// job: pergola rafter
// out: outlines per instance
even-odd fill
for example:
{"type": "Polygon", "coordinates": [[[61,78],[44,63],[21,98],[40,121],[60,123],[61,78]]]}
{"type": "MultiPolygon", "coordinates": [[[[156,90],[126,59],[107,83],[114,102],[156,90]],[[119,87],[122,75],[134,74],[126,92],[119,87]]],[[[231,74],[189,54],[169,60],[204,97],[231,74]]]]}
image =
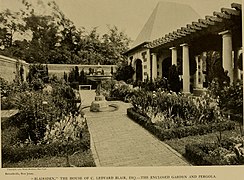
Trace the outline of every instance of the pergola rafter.
{"type": "Polygon", "coordinates": [[[219,23],[223,22],[223,19],[218,17],[212,16],[205,16],[206,20],[208,20],[214,22],[221,22],[219,23]]]}
{"type": "Polygon", "coordinates": [[[153,48],[169,43],[174,42],[179,39],[183,38],[192,39],[192,38],[200,35],[201,34],[205,34],[213,31],[216,32],[220,30],[221,29],[225,29],[226,25],[227,25],[232,28],[233,22],[232,23],[233,17],[241,17],[241,12],[242,8],[241,4],[233,3],[232,2],[231,7],[233,9],[227,8],[221,8],[221,12],[218,12],[214,11],[212,16],[205,16],[205,19],[198,19],[198,20],[186,25],[185,27],[181,27],[175,31],[171,32],[160,38],[148,43],[145,47],[152,48],[153,48]]]}
{"type": "Polygon", "coordinates": [[[233,8],[239,11],[243,10],[242,9],[242,8],[241,4],[233,3],[231,4],[231,8],[233,8]]]}
{"type": "Polygon", "coordinates": [[[226,19],[231,19],[231,15],[230,15],[223,13],[214,11],[213,14],[215,16],[226,19]]]}
{"type": "Polygon", "coordinates": [[[201,28],[207,28],[208,26],[206,24],[198,22],[192,22],[193,25],[201,28]]]}
{"type": "Polygon", "coordinates": [[[215,23],[206,19],[200,19],[198,20],[200,24],[201,23],[202,23],[206,25],[215,25],[215,23]]]}
{"type": "Polygon", "coordinates": [[[225,8],[221,8],[221,12],[227,14],[227,15],[240,16],[240,11],[232,10],[234,9],[225,8]]]}
{"type": "Polygon", "coordinates": [[[199,31],[203,29],[202,28],[194,25],[192,24],[187,24],[187,28],[199,31]]]}

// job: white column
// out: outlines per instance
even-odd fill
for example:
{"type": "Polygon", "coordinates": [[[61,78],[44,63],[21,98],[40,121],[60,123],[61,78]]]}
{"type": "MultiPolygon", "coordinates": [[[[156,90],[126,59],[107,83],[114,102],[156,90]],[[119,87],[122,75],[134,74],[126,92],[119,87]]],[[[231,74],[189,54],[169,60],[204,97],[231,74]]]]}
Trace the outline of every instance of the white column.
{"type": "Polygon", "coordinates": [[[234,62],[233,77],[233,82],[236,82],[238,79],[238,50],[237,48],[234,52],[234,62]]]}
{"type": "Polygon", "coordinates": [[[194,86],[195,88],[199,88],[199,71],[200,73],[199,68],[199,56],[195,56],[196,65],[196,69],[197,69],[195,74],[194,81],[194,86]]]}
{"type": "Polygon", "coordinates": [[[200,75],[199,76],[200,82],[198,83],[198,87],[201,88],[203,88],[203,57],[206,56],[206,52],[202,52],[204,53],[199,57],[200,62],[199,63],[199,69],[200,75]]]}
{"type": "Polygon", "coordinates": [[[170,48],[172,55],[172,65],[176,65],[177,67],[177,48],[176,47],[172,47],[170,48]]]}
{"type": "Polygon", "coordinates": [[[151,66],[152,70],[152,80],[154,81],[155,78],[156,80],[157,76],[157,57],[156,53],[152,53],[152,68],[151,66]]]}
{"type": "Polygon", "coordinates": [[[226,72],[226,70],[228,71],[228,75],[230,78],[230,83],[234,82],[233,81],[233,70],[232,53],[232,36],[230,31],[228,30],[226,31],[220,32],[219,35],[222,35],[222,51],[223,55],[222,53],[223,59],[223,67],[226,72]]]}
{"type": "Polygon", "coordinates": [[[182,51],[183,55],[182,53],[183,61],[183,93],[190,93],[190,73],[189,68],[190,70],[189,65],[189,49],[188,44],[187,45],[186,43],[181,45],[182,47],[182,51]]]}

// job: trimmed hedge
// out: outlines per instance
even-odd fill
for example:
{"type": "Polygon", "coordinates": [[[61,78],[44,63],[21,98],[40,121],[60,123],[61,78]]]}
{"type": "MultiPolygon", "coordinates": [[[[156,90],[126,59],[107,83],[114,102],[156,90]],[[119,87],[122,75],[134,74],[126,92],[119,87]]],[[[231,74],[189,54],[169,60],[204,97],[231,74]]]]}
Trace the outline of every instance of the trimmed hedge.
{"type": "Polygon", "coordinates": [[[221,127],[221,130],[233,130],[235,127],[235,123],[231,121],[221,122],[222,123],[203,124],[191,126],[180,127],[178,128],[164,129],[160,127],[153,124],[149,118],[144,116],[140,114],[133,108],[128,108],[127,111],[127,115],[134,121],[142,126],[153,134],[161,140],[167,140],[175,138],[181,138],[189,136],[199,135],[208,134],[206,133],[217,132],[221,127]]]}
{"type": "Polygon", "coordinates": [[[23,160],[30,159],[41,158],[45,156],[62,156],[66,154],[66,150],[69,155],[81,150],[84,151],[88,150],[90,147],[90,135],[87,129],[82,134],[82,140],[73,142],[66,145],[58,143],[44,144],[37,145],[33,145],[23,146],[25,147],[6,145],[8,146],[2,146],[2,163],[3,163],[12,162],[10,163],[18,162],[23,160]]]}
{"type": "MultiPolygon", "coordinates": [[[[212,143],[192,144],[187,144],[185,147],[185,151],[186,151],[184,156],[193,164],[196,165],[240,165],[244,164],[243,160],[237,158],[239,157],[236,156],[226,156],[227,159],[217,156],[214,156],[208,153],[215,151],[219,148],[231,149],[232,146],[233,148],[233,143],[232,141],[228,139],[223,139],[220,144],[212,143]]],[[[218,151],[217,155],[220,153],[218,151]]]]}
{"type": "Polygon", "coordinates": [[[214,165],[214,162],[212,162],[207,153],[208,151],[212,150],[212,151],[216,148],[217,148],[216,144],[212,143],[207,143],[205,144],[187,144],[185,147],[185,151],[186,151],[184,156],[192,163],[195,165],[214,165]]]}

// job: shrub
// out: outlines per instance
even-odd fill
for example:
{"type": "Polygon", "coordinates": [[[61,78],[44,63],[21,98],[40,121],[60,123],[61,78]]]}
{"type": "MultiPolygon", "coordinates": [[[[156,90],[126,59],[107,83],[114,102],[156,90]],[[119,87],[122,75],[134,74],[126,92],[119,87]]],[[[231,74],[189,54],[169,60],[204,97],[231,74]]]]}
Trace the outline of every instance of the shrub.
{"type": "Polygon", "coordinates": [[[117,81],[111,80],[113,81],[107,81],[102,83],[103,93],[107,100],[119,100],[123,101],[128,102],[134,93],[134,89],[129,86],[129,85],[122,81],[117,81]]]}
{"type": "Polygon", "coordinates": [[[135,72],[134,68],[131,65],[123,64],[120,66],[119,66],[115,74],[115,76],[116,80],[120,81],[122,80],[126,82],[130,79],[132,79],[132,75],[133,76],[135,72]]]}
{"type": "Polygon", "coordinates": [[[144,82],[141,83],[141,85],[136,82],[135,82],[134,86],[140,86],[143,90],[148,91],[158,91],[156,90],[161,89],[167,91],[169,90],[169,87],[168,82],[166,78],[158,78],[154,79],[154,81],[149,80],[149,79],[144,82]]]}
{"type": "Polygon", "coordinates": [[[218,143],[212,143],[192,144],[188,144],[185,146],[186,154],[185,152],[185,157],[194,164],[197,165],[237,165],[244,164],[244,158],[239,156],[235,149],[235,145],[239,142],[236,142],[231,139],[223,139],[220,144],[218,143]]]}
{"type": "Polygon", "coordinates": [[[10,83],[10,82],[5,81],[3,78],[0,78],[1,96],[1,109],[3,110],[7,110],[16,108],[16,103],[15,98],[21,93],[27,90],[29,90],[29,85],[25,82],[20,83],[16,82],[15,81],[10,83]]]}
{"type": "Polygon", "coordinates": [[[179,78],[179,74],[178,67],[176,65],[172,65],[169,69],[169,86],[170,90],[171,90],[178,93],[179,92],[180,92],[181,87],[181,83],[179,78]]]}
{"type": "Polygon", "coordinates": [[[65,156],[68,148],[68,154],[70,155],[76,152],[77,151],[82,150],[84,151],[89,149],[85,143],[78,141],[70,143],[66,144],[54,143],[43,145],[45,144],[35,145],[30,145],[22,147],[12,146],[4,146],[2,149],[2,163],[11,162],[17,162],[28,159],[36,158],[40,158],[46,156],[65,156]]]}
{"type": "Polygon", "coordinates": [[[19,113],[13,118],[9,119],[11,125],[19,128],[20,132],[19,140],[24,141],[27,139],[34,142],[35,144],[42,140],[46,131],[47,124],[51,125],[63,118],[70,115],[75,116],[79,114],[79,110],[76,104],[75,99],[75,94],[72,88],[70,88],[67,84],[58,82],[53,82],[52,86],[52,90],[50,92],[44,91],[46,92],[38,91],[28,91],[20,93],[17,93],[11,97],[15,105],[15,107],[19,109],[19,113]]]}
{"type": "Polygon", "coordinates": [[[242,81],[238,81],[232,85],[228,86],[221,87],[217,81],[213,81],[210,87],[210,91],[212,96],[216,98],[218,98],[218,104],[221,109],[222,110],[229,113],[230,114],[237,114],[241,117],[243,117],[243,83],[242,81]]]}
{"type": "Polygon", "coordinates": [[[161,140],[165,140],[175,138],[181,138],[189,136],[197,135],[201,135],[209,133],[218,131],[219,129],[226,130],[231,130],[235,128],[235,123],[230,121],[222,122],[221,123],[203,124],[190,126],[186,126],[174,128],[166,129],[156,125],[151,122],[150,118],[146,117],[139,113],[133,108],[128,108],[127,110],[127,114],[131,119],[139,124],[149,131],[161,140]]]}

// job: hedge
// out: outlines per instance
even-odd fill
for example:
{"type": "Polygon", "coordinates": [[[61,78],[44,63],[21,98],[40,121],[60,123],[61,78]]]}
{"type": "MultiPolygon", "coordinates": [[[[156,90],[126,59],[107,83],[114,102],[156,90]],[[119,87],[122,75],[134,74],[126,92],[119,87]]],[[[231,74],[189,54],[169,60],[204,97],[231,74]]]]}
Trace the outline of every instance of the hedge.
{"type": "Polygon", "coordinates": [[[81,150],[84,151],[88,150],[90,147],[90,136],[88,130],[85,130],[83,135],[82,136],[82,140],[69,143],[66,145],[58,143],[43,144],[35,145],[29,144],[31,145],[21,147],[19,146],[13,146],[9,145],[5,146],[2,146],[2,163],[12,162],[17,162],[22,161],[28,159],[41,158],[45,156],[62,156],[66,154],[66,150],[69,155],[81,150]]]}
{"type": "Polygon", "coordinates": [[[207,153],[207,151],[213,150],[212,151],[216,148],[216,144],[212,143],[207,143],[205,144],[187,144],[185,147],[185,151],[186,151],[184,156],[192,163],[195,165],[214,165],[214,164],[210,159],[207,153]]]}
{"type": "Polygon", "coordinates": [[[187,144],[185,147],[185,151],[186,151],[184,156],[193,164],[196,165],[239,165],[244,164],[244,162],[236,157],[232,156],[233,157],[229,156],[229,160],[227,161],[222,158],[217,156],[209,155],[209,152],[216,150],[219,146],[220,147],[227,149],[231,149],[232,146],[233,148],[233,142],[230,141],[232,140],[226,139],[225,139],[221,141],[221,144],[212,143],[192,144],[187,144]]]}
{"type": "Polygon", "coordinates": [[[127,111],[127,115],[134,121],[142,126],[153,134],[161,140],[167,140],[175,138],[181,138],[189,136],[199,135],[208,134],[206,133],[217,132],[221,127],[221,130],[231,130],[235,128],[235,123],[231,121],[221,122],[222,123],[203,124],[181,127],[178,128],[164,129],[160,127],[153,124],[149,118],[144,116],[139,113],[133,108],[128,108],[127,111]]]}

